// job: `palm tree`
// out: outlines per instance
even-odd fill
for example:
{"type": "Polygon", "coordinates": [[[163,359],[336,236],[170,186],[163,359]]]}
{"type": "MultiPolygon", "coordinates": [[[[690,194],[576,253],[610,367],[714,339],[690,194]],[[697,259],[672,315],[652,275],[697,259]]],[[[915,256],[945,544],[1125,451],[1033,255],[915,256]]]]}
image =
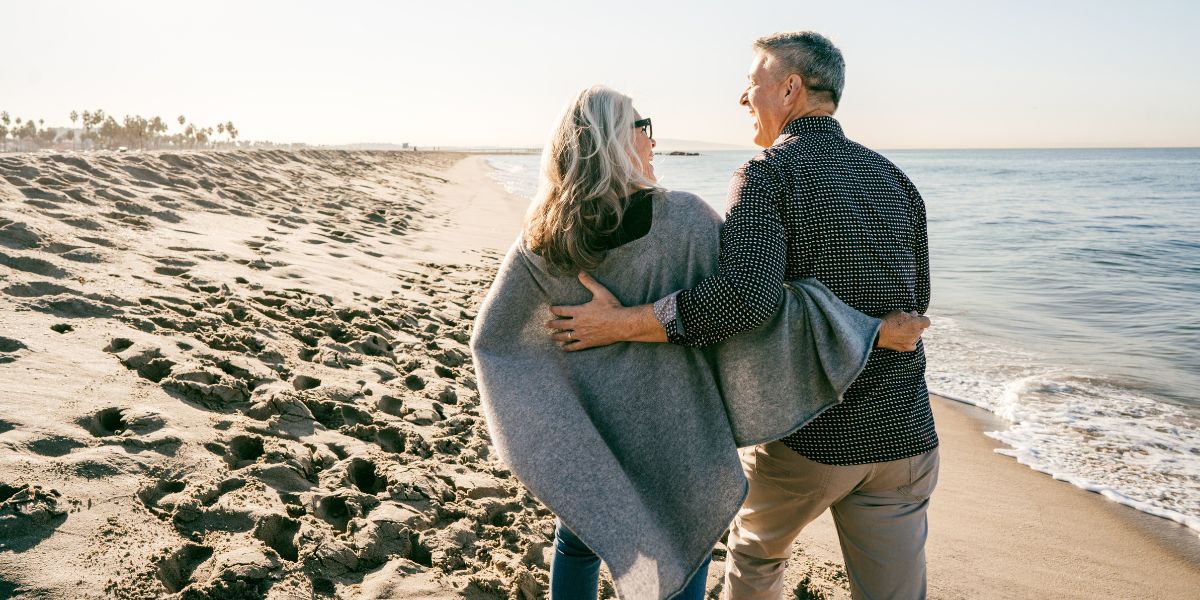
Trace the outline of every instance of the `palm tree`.
{"type": "Polygon", "coordinates": [[[126,115],[124,118],[124,125],[122,130],[131,147],[135,141],[138,148],[146,149],[146,138],[151,132],[151,126],[150,121],[139,115],[131,116],[126,115]]]}
{"type": "Polygon", "coordinates": [[[23,133],[23,129],[22,125],[23,119],[18,116],[15,120],[15,126],[12,131],[14,139],[16,143],[17,152],[21,152],[21,134],[23,133]]]}
{"type": "Polygon", "coordinates": [[[14,129],[14,136],[17,140],[18,151],[21,151],[23,146],[20,142],[32,138],[36,145],[37,124],[32,120],[24,120],[24,125],[19,117],[16,121],[18,127],[14,129]]]}
{"type": "Polygon", "coordinates": [[[161,134],[167,131],[167,126],[161,117],[156,116],[149,122],[149,128],[152,136],[155,142],[155,147],[159,146],[158,140],[159,140],[161,134]]]}
{"type": "MultiPolygon", "coordinates": [[[[54,144],[57,138],[57,132],[55,128],[51,127],[43,127],[41,131],[37,133],[37,138],[41,141],[41,145],[53,147],[54,144]]],[[[39,119],[39,124],[45,122],[41,119],[39,119]]]]}
{"type": "Polygon", "coordinates": [[[90,113],[86,111],[83,114],[83,125],[85,130],[84,139],[91,139],[95,144],[99,145],[99,134],[93,134],[90,130],[105,121],[105,114],[103,110],[99,109],[90,113]]]}
{"type": "Polygon", "coordinates": [[[227,121],[225,124],[225,130],[230,139],[231,143],[237,138],[238,132],[234,125],[232,121],[227,121]]]}
{"type": "Polygon", "coordinates": [[[84,150],[84,145],[90,136],[89,132],[91,120],[92,117],[90,111],[84,110],[81,116],[82,119],[81,124],[84,130],[84,131],[80,137],[80,149],[84,150]]]}
{"type": "MultiPolygon", "coordinates": [[[[79,117],[78,111],[72,110],[69,116],[72,123],[73,129],[79,117]]],[[[71,135],[67,138],[73,141],[74,137],[74,133],[72,129],[71,135]]]]}
{"type": "Polygon", "coordinates": [[[3,151],[6,145],[6,139],[9,132],[9,126],[11,122],[9,114],[7,111],[0,111],[0,151],[3,151]]]}

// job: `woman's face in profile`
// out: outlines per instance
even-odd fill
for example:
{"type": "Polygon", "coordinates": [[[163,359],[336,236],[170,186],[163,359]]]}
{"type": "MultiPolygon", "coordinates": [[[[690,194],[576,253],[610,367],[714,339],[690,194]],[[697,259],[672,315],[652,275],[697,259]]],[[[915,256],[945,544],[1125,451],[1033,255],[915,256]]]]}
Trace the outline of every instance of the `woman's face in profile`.
{"type": "MultiPolygon", "coordinates": [[[[656,179],[652,162],[653,158],[653,150],[657,143],[649,136],[644,128],[635,128],[633,133],[634,137],[634,159],[641,169],[642,173],[646,179],[652,182],[656,182],[656,179]]],[[[643,117],[635,111],[635,120],[641,120],[643,117]]]]}

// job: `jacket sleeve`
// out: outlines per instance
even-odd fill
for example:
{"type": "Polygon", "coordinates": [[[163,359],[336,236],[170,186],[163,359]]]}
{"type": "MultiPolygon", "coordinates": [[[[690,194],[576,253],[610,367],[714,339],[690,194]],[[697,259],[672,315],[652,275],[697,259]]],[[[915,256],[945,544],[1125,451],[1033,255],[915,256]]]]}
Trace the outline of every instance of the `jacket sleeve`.
{"type": "Polygon", "coordinates": [[[916,310],[923,314],[927,312],[931,297],[931,287],[926,210],[922,197],[912,182],[906,176],[903,181],[905,190],[910,200],[910,221],[912,225],[912,249],[914,258],[916,278],[915,285],[915,296],[916,310]]]}
{"type": "Polygon", "coordinates": [[[730,192],[731,201],[726,219],[720,230],[720,247],[717,273],[703,280],[695,286],[656,303],[656,314],[664,324],[670,342],[687,346],[709,346],[737,333],[758,327],[773,316],[782,298],[786,263],[786,236],[778,210],[782,187],[778,177],[764,161],[752,160],[741,167],[732,178],[730,192]],[[675,310],[671,310],[672,297],[675,310]]]}

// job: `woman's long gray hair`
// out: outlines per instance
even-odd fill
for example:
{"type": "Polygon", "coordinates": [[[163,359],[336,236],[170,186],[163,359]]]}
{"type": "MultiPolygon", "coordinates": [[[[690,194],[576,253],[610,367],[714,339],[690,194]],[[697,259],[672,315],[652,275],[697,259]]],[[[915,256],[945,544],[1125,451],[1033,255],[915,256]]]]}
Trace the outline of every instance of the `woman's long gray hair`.
{"type": "Polygon", "coordinates": [[[654,188],[654,183],[645,177],[634,155],[634,111],[631,98],[604,86],[594,86],[582,91],[566,108],[545,146],[541,161],[541,175],[534,205],[527,218],[524,235],[529,248],[544,258],[554,271],[565,274],[593,269],[603,261],[606,251],[600,242],[601,237],[618,229],[624,208],[622,200],[636,190],[654,188]]]}

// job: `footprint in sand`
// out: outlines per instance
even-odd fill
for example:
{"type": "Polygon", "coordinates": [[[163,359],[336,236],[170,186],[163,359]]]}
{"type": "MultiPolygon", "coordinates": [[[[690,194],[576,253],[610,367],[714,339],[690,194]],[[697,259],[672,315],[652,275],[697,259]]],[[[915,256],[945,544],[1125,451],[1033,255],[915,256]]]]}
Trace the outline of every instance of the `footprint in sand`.
{"type": "Polygon", "coordinates": [[[383,474],[377,471],[376,465],[372,460],[361,458],[352,458],[347,468],[347,482],[364,494],[376,495],[387,490],[388,480],[383,474]]]}
{"type": "Polygon", "coordinates": [[[155,383],[159,383],[170,374],[176,363],[163,357],[163,351],[156,347],[127,351],[133,344],[129,339],[119,338],[113,340],[105,350],[119,355],[120,363],[129,369],[137,371],[138,375],[155,383]]]}
{"type": "Polygon", "coordinates": [[[110,353],[119,353],[129,348],[134,345],[133,341],[126,338],[114,338],[103,350],[110,353]]]}
{"type": "Polygon", "coordinates": [[[169,257],[160,257],[155,259],[160,265],[154,268],[154,272],[158,274],[172,276],[180,276],[186,274],[189,270],[197,264],[195,261],[184,259],[169,257]]]}
{"type": "Polygon", "coordinates": [[[93,250],[81,247],[76,247],[59,254],[63,259],[78,263],[95,264],[103,262],[106,260],[104,255],[93,250]]]}
{"type": "Polygon", "coordinates": [[[91,294],[81,297],[66,294],[45,298],[40,298],[28,304],[30,309],[59,317],[72,318],[108,318],[117,317],[125,313],[120,306],[129,304],[116,298],[91,294]]]}
{"type": "Polygon", "coordinates": [[[0,251],[0,265],[16,270],[59,279],[65,278],[71,275],[70,272],[48,261],[39,258],[11,255],[0,251]]]}
{"type": "Polygon", "coordinates": [[[144,486],[137,492],[136,496],[143,505],[154,514],[165,517],[171,516],[176,506],[187,501],[190,496],[183,494],[188,488],[187,482],[177,476],[171,476],[164,478],[158,479],[149,484],[144,486]]]}
{"type": "Polygon", "coordinates": [[[49,457],[60,457],[68,454],[75,449],[88,446],[86,444],[75,439],[63,436],[52,435],[47,437],[34,440],[28,442],[24,445],[32,452],[39,455],[49,457]]]}
{"type": "Polygon", "coordinates": [[[85,217],[64,217],[58,221],[76,228],[91,231],[103,231],[107,229],[104,226],[95,220],[85,217]]]}
{"type": "Polygon", "coordinates": [[[0,482],[0,551],[10,550],[16,552],[20,552],[33,546],[66,520],[67,509],[59,505],[63,499],[61,493],[57,490],[34,485],[22,484],[11,485],[0,482]]]}
{"type": "Polygon", "coordinates": [[[335,531],[344,532],[352,516],[352,510],[358,506],[349,502],[345,496],[335,494],[318,498],[314,502],[312,511],[313,515],[329,524],[335,531]]]}
{"type": "Polygon", "coordinates": [[[402,418],[405,405],[403,399],[395,395],[385,393],[379,395],[375,402],[375,407],[382,412],[389,415],[402,418]]]}
{"type": "Polygon", "coordinates": [[[44,209],[51,210],[59,209],[61,203],[68,203],[72,200],[64,194],[47,189],[36,187],[18,187],[18,189],[26,198],[24,204],[33,206],[44,209]]]}
{"type": "Polygon", "coordinates": [[[110,407],[101,410],[90,416],[80,419],[80,424],[95,437],[107,437],[120,435],[129,428],[124,418],[124,410],[119,407],[110,407]]]}
{"type": "Polygon", "coordinates": [[[138,198],[136,194],[118,186],[112,187],[98,187],[95,191],[98,196],[116,202],[124,201],[138,198]]]}
{"type": "Polygon", "coordinates": [[[83,293],[74,289],[56,284],[51,282],[35,281],[12,284],[0,291],[10,296],[26,298],[65,294],[79,296],[83,296],[83,293]]]}
{"type": "Polygon", "coordinates": [[[236,470],[257,463],[264,454],[265,450],[263,438],[250,435],[236,435],[223,445],[213,443],[208,446],[209,450],[221,454],[230,468],[236,470]]]}
{"type": "Polygon", "coordinates": [[[297,536],[300,530],[301,522],[287,516],[275,514],[266,516],[256,521],[253,531],[253,536],[275,551],[284,560],[294,562],[298,560],[297,536]]]}
{"type": "Polygon", "coordinates": [[[190,584],[192,575],[200,565],[211,558],[215,550],[211,547],[192,543],[188,543],[173,552],[159,562],[157,573],[158,578],[169,593],[175,594],[181,591],[190,584]]]}
{"type": "Polygon", "coordinates": [[[297,375],[292,380],[292,384],[295,390],[300,391],[315,389],[321,385],[321,380],[316,378],[305,375],[297,375]]]}
{"type": "Polygon", "coordinates": [[[22,350],[26,350],[27,346],[19,340],[0,336],[0,364],[4,364],[13,362],[19,358],[22,350]]]}
{"type": "Polygon", "coordinates": [[[110,220],[115,222],[118,226],[127,227],[131,227],[142,230],[151,229],[151,224],[143,217],[136,215],[132,215],[125,213],[113,211],[101,214],[101,216],[105,217],[110,220]]]}
{"type": "Polygon", "coordinates": [[[12,221],[4,218],[0,218],[0,245],[17,250],[37,248],[43,244],[43,234],[24,223],[12,221]]]}

